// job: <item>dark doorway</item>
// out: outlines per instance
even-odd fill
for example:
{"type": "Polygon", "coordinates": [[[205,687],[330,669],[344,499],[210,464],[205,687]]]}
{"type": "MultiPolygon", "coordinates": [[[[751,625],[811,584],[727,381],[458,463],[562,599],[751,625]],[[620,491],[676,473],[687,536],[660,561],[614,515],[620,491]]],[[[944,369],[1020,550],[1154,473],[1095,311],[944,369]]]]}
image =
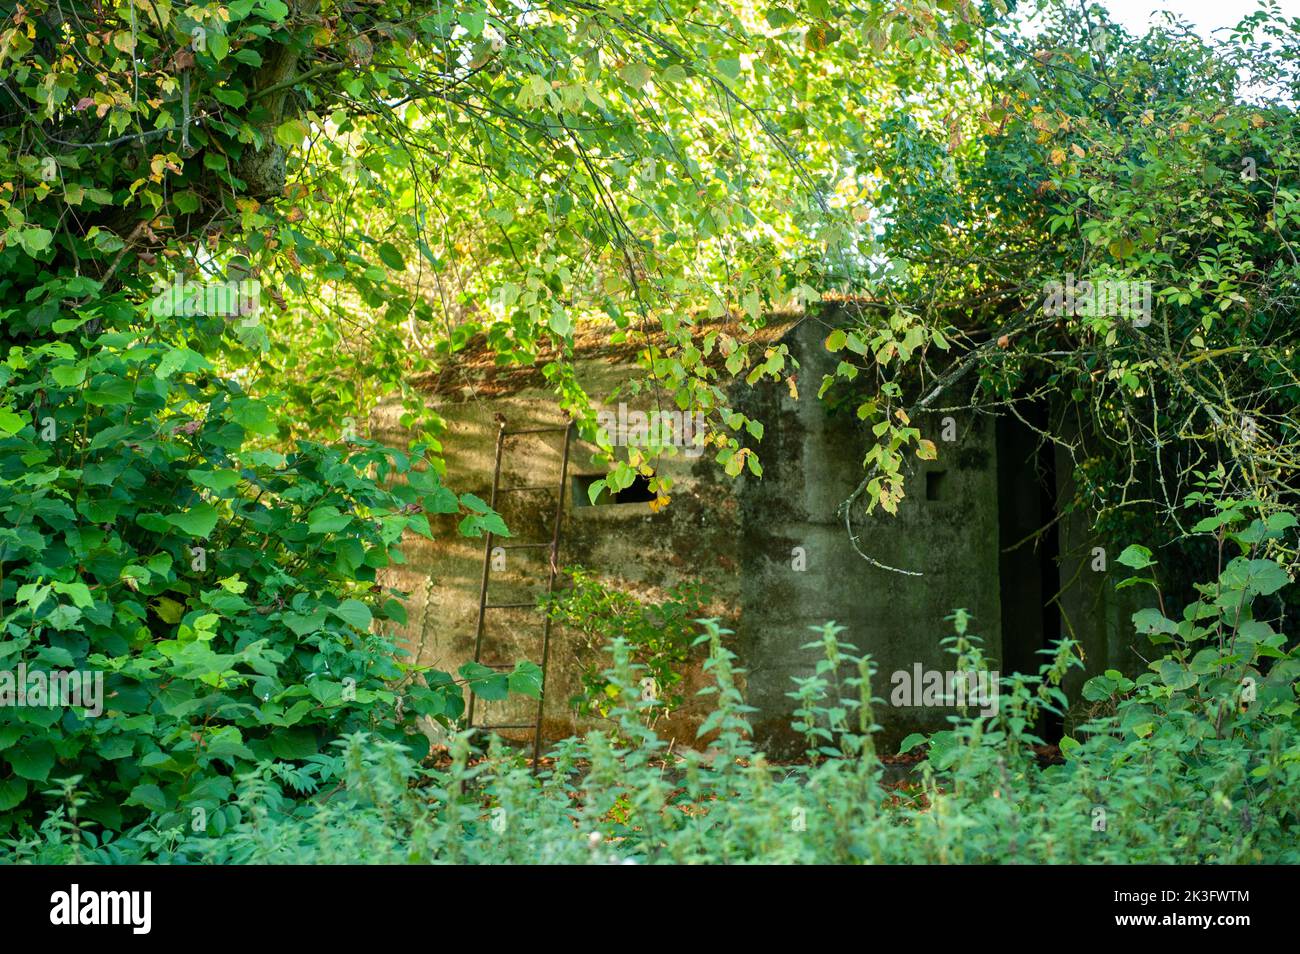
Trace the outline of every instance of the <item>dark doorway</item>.
{"type": "MultiPolygon", "coordinates": [[[[1054,600],[1060,589],[1057,490],[1054,446],[1041,436],[1049,429],[1048,407],[1043,403],[1017,405],[1020,417],[1009,414],[998,419],[996,432],[999,510],[999,569],[1003,658],[1002,673],[1036,674],[1049,657],[1042,651],[1052,648],[1060,637],[1061,623],[1059,608],[1054,600]]],[[[1058,743],[1064,731],[1060,715],[1047,714],[1037,727],[1038,734],[1048,743],[1058,743]]]]}

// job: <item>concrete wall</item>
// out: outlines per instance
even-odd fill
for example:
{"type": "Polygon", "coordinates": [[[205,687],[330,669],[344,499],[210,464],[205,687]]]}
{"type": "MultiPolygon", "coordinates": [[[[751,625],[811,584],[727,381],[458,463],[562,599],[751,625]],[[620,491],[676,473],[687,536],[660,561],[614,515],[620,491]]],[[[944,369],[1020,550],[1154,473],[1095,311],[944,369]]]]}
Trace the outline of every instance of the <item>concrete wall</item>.
{"type": "Polygon", "coordinates": [[[788,729],[793,677],[811,676],[817,655],[800,647],[816,637],[809,629],[831,619],[848,628],[840,638],[871,654],[879,667],[873,693],[887,702],[875,712],[887,747],[916,730],[941,728],[950,710],[890,707],[890,674],[900,670],[953,668],[939,641],[952,632],[944,617],[960,606],[969,610],[991,656],[1001,655],[996,466],[990,422],[983,418],[957,419],[953,443],[941,440],[942,422],[931,417],[915,423],[939,448],[939,460],[927,463],[916,459],[897,516],[856,514],[861,549],[882,564],[924,574],[907,576],[874,567],[855,552],[836,510],[863,477],[861,457],[871,437],[850,409],[832,413],[816,396],[817,386],[835,362],[821,344],[828,328],[807,320],[784,339],[800,364],[800,399],[792,400],[784,387],[753,390],[741,403],[747,413],[765,422],[763,480],[744,477],[740,487],[744,527],[741,572],[740,655],[749,668],[748,701],[760,710],[755,719],[758,733],[773,755],[797,755],[804,746],[788,729]],[[925,500],[927,470],[941,472],[937,500],[925,500]],[[798,546],[805,552],[806,569],[795,570],[791,552],[798,546]]]}

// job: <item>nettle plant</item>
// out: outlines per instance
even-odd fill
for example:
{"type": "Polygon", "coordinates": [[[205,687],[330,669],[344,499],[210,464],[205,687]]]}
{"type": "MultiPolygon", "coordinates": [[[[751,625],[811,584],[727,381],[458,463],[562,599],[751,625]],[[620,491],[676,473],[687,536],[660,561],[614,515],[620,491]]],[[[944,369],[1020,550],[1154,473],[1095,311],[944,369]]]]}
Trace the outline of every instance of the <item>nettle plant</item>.
{"type": "Polygon", "coordinates": [[[427,514],[461,513],[463,535],[508,531],[482,500],[445,488],[417,444],[409,455],[355,438],[333,444],[300,442],[287,454],[258,447],[276,434],[268,402],[248,396],[236,380],[219,378],[197,348],[221,319],[174,320],[131,307],[123,295],[92,300],[94,283],[74,279],[49,293],[59,299],[80,295],[86,303],[52,322],[57,340],[9,347],[0,370],[0,670],[78,670],[104,673],[103,714],[93,719],[83,708],[0,706],[0,831],[43,815],[63,780],[79,777],[80,816],[113,830],[153,816],[220,832],[229,821],[235,776],[269,760],[300,794],[331,780],[337,766],[327,744],[344,733],[365,730],[427,754],[426,737],[409,733],[408,722],[421,715],[449,724],[461,714],[463,681],[472,681],[483,694],[537,690],[529,663],[515,673],[423,672],[396,645],[390,630],[405,619],[399,595],[377,583],[377,571],[402,559],[397,547],[405,531],[431,536],[427,514]]]}
{"type": "MultiPolygon", "coordinates": [[[[623,639],[613,641],[607,679],[618,688],[610,729],[563,741],[551,752],[555,760],[535,776],[521,757],[494,742],[485,761],[473,761],[468,733],[454,735],[446,767],[420,767],[405,746],[358,733],[336,743],[338,774],[348,784],[338,795],[304,805],[264,763],[240,776],[237,788],[238,821],[221,837],[151,824],[108,839],[83,830],[76,791],[67,787],[39,833],[8,842],[17,860],[115,862],[145,859],[223,863],[507,863],[987,863],[1296,862],[1295,789],[1299,746],[1295,720],[1274,706],[1263,721],[1241,726],[1234,747],[1211,751],[1188,741],[1188,718],[1154,731],[1101,718],[1082,741],[1065,745],[1066,762],[1044,767],[1033,752],[1032,716],[1036,707],[1056,704],[1054,688],[1077,658],[1066,643],[1036,676],[1021,678],[1006,689],[995,714],[957,713],[950,729],[929,738],[927,756],[907,784],[888,784],[875,746],[869,658],[857,654],[834,623],[815,628],[815,674],[797,685],[798,721],[817,757],[803,764],[771,766],[754,744],[726,632],[713,620],[701,620],[715,710],[701,731],[707,750],[670,746],[648,723],[649,702],[638,689],[641,672],[623,639]]],[[[974,667],[981,663],[974,639],[958,632],[948,647],[974,667]]],[[[1155,713],[1186,711],[1188,690],[1169,688],[1155,713]]],[[[1142,684],[1116,686],[1121,701],[1142,684]]]]}
{"type": "MultiPolygon", "coordinates": [[[[116,837],[85,830],[76,786],[64,785],[40,832],[6,842],[16,860],[111,862],[146,860],[222,863],[555,863],[1048,863],[1293,862],[1298,861],[1294,788],[1300,781],[1300,735],[1294,713],[1295,653],[1273,662],[1273,687],[1247,718],[1213,732],[1213,713],[1189,687],[1165,686],[1158,677],[1094,679],[1089,692],[1118,716],[1101,713],[1087,732],[1063,745],[1065,763],[1043,766],[1034,753],[1033,717],[1042,706],[1060,706],[1060,678],[1079,661],[1071,643],[1064,641],[1038,675],[1009,680],[995,713],[957,712],[950,728],[927,739],[927,757],[905,784],[888,784],[876,747],[870,659],[855,650],[834,622],[814,628],[815,672],[796,684],[797,723],[815,757],[802,764],[771,766],[754,744],[728,634],[715,620],[699,620],[714,711],[699,731],[708,749],[673,746],[654,732],[639,684],[642,674],[625,639],[614,639],[606,679],[616,688],[609,729],[558,742],[551,763],[535,775],[522,757],[494,741],[485,760],[473,760],[469,733],[454,735],[447,766],[420,767],[405,745],[358,732],[334,744],[333,764],[344,788],[304,804],[266,761],[238,778],[234,824],[221,836],[150,823],[116,837]]],[[[983,659],[959,612],[948,647],[963,666],[979,668],[983,659]]]]}

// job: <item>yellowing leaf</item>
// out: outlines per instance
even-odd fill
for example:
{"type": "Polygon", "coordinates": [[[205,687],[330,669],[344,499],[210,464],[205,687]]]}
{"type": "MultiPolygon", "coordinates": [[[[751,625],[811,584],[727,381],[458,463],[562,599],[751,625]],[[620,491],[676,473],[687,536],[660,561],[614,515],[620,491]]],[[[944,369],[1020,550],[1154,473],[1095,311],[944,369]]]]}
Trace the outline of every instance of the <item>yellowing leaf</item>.
{"type": "Polygon", "coordinates": [[[157,615],[165,624],[172,625],[179,623],[185,612],[184,605],[167,597],[160,597],[153,606],[157,615]]]}
{"type": "Polygon", "coordinates": [[[642,63],[629,63],[619,69],[619,76],[630,86],[637,89],[642,89],[651,81],[653,73],[650,67],[642,63]]]}

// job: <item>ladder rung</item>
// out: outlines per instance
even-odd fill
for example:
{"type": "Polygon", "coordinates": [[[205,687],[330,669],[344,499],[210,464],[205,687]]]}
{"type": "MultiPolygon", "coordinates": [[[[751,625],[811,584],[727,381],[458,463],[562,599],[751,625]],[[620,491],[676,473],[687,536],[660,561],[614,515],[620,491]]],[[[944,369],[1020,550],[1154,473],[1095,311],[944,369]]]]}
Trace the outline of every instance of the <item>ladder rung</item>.
{"type": "Polygon", "coordinates": [[[485,604],[483,608],[489,609],[525,608],[523,607],[537,608],[536,602],[521,602],[519,603],[491,604],[485,604]]]}
{"type": "Polygon", "coordinates": [[[557,490],[558,488],[552,485],[528,485],[512,487],[498,488],[498,494],[514,492],[533,492],[557,490]]]}
{"type": "Polygon", "coordinates": [[[501,545],[501,549],[519,549],[542,548],[549,548],[553,545],[550,543],[518,543],[501,545]]]}
{"type": "Polygon", "coordinates": [[[507,430],[503,432],[503,436],[513,436],[540,433],[563,432],[569,430],[569,425],[559,426],[532,428],[516,430],[507,430]]]}
{"type": "Polygon", "coordinates": [[[491,724],[474,726],[474,728],[489,730],[515,729],[536,728],[536,723],[521,723],[517,724],[491,724]]]}

